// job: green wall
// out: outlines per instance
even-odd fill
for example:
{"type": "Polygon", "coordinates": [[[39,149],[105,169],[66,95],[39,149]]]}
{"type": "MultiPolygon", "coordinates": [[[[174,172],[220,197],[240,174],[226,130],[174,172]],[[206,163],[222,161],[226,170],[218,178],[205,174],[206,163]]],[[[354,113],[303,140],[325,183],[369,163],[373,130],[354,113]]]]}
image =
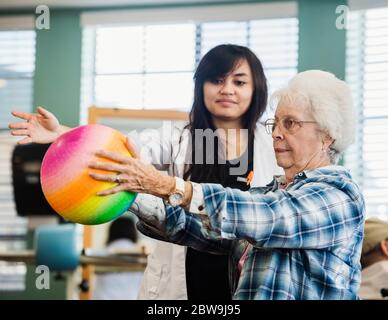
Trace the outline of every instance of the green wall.
{"type": "Polygon", "coordinates": [[[345,76],[346,31],[337,29],[335,24],[338,15],[335,12],[337,6],[347,4],[347,0],[327,0],[323,1],[313,0],[298,0],[299,24],[299,43],[298,66],[298,70],[302,71],[310,69],[320,69],[332,72],[343,80],[345,76]]]}
{"type": "Polygon", "coordinates": [[[36,47],[36,64],[34,84],[34,91],[33,102],[34,106],[40,105],[46,107],[57,116],[61,123],[71,126],[76,126],[79,122],[80,105],[81,51],[81,42],[80,11],[58,11],[50,10],[50,29],[37,30],[36,47]]]}

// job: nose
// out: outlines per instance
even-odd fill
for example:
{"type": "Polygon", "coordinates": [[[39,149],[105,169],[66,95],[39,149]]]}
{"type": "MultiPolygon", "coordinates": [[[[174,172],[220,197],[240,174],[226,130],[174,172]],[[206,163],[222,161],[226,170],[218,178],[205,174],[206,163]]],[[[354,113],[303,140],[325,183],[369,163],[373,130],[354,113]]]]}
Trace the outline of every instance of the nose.
{"type": "Polygon", "coordinates": [[[220,93],[224,95],[230,95],[234,94],[234,87],[232,81],[228,80],[225,80],[221,88],[220,89],[220,93]]]}
{"type": "Polygon", "coordinates": [[[273,132],[272,130],[272,136],[273,140],[282,140],[284,137],[282,132],[279,127],[279,125],[276,125],[274,128],[273,132]]]}

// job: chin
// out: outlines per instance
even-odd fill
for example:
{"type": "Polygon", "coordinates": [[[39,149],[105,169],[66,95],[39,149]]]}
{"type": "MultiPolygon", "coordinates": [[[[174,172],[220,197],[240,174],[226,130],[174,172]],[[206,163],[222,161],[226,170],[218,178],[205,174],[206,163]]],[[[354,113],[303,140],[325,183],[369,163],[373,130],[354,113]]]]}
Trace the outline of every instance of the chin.
{"type": "Polygon", "coordinates": [[[285,169],[289,167],[290,167],[290,162],[284,159],[280,159],[277,157],[276,156],[277,165],[282,168],[285,169]]]}
{"type": "Polygon", "coordinates": [[[224,110],[226,111],[221,111],[216,113],[215,115],[216,117],[225,121],[231,121],[236,120],[242,117],[231,110],[224,110]],[[231,111],[233,112],[230,112],[231,111]]]}
{"type": "Polygon", "coordinates": [[[229,107],[223,106],[215,106],[214,110],[215,114],[220,115],[229,115],[238,116],[239,112],[240,114],[240,110],[239,106],[235,105],[237,106],[227,106],[229,107]]]}
{"type": "Polygon", "coordinates": [[[217,107],[215,110],[215,113],[220,115],[224,114],[222,115],[233,115],[237,113],[237,112],[236,108],[233,108],[229,107],[231,108],[224,107],[226,108],[221,107],[217,107]]]}

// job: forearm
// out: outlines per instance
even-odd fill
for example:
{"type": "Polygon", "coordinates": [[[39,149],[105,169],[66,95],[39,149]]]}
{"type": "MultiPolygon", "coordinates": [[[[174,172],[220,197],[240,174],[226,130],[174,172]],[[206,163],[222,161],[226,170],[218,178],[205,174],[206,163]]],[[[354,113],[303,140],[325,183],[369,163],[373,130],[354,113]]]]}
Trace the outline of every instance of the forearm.
{"type": "Polygon", "coordinates": [[[186,211],[181,207],[173,207],[166,204],[166,234],[170,241],[177,244],[188,246],[200,251],[219,254],[228,254],[231,244],[229,240],[220,238],[218,233],[211,229],[208,217],[203,215],[198,215],[192,214],[186,211]]]}
{"type": "Polygon", "coordinates": [[[208,223],[206,223],[207,217],[200,217],[191,215],[185,211],[180,207],[165,206],[163,202],[160,198],[147,194],[139,194],[129,209],[129,211],[135,214],[140,220],[138,226],[139,231],[148,236],[155,239],[192,247],[200,251],[204,251],[217,254],[227,254],[230,247],[229,241],[217,238],[211,230],[207,229],[208,223]]]}
{"type": "Polygon", "coordinates": [[[347,194],[333,186],[321,182],[307,185],[297,190],[288,191],[280,190],[264,194],[255,192],[251,193],[229,188],[224,188],[220,185],[212,184],[202,184],[205,211],[201,214],[208,216],[212,229],[221,237],[227,239],[243,239],[251,241],[255,245],[261,247],[290,248],[323,249],[332,247],[349,240],[362,223],[363,213],[361,200],[353,201],[347,194]]]}
{"type": "MultiPolygon", "coordinates": [[[[163,199],[168,200],[170,194],[175,191],[176,187],[175,177],[162,175],[158,177],[149,176],[150,178],[145,177],[143,184],[151,186],[146,189],[147,193],[163,199]]],[[[185,181],[185,187],[183,199],[181,207],[189,209],[190,204],[192,199],[192,195],[193,191],[191,182],[185,181]]]]}
{"type": "Polygon", "coordinates": [[[148,194],[143,194],[139,193],[134,201],[131,206],[128,210],[133,213],[143,222],[149,226],[160,231],[160,233],[165,234],[166,230],[166,215],[165,206],[162,199],[148,194]]]}
{"type": "Polygon", "coordinates": [[[160,233],[165,234],[173,235],[185,228],[185,224],[186,220],[185,215],[185,211],[180,207],[173,208],[169,206],[166,208],[165,204],[161,198],[148,194],[139,193],[136,197],[130,208],[128,210],[133,213],[143,222],[152,228],[160,231],[160,233]],[[169,211],[169,215],[167,215],[167,208],[169,211]],[[181,225],[175,228],[177,224],[181,225]],[[169,228],[167,228],[167,224],[169,224],[169,228]],[[175,210],[174,212],[171,210],[175,210]]]}

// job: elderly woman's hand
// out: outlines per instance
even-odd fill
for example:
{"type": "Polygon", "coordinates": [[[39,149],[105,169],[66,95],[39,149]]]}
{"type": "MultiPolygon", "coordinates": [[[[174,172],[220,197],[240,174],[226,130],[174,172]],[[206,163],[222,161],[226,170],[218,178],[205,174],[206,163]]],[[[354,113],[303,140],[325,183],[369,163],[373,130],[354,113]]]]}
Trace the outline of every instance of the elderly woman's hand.
{"type": "Polygon", "coordinates": [[[89,173],[92,178],[102,181],[115,182],[119,184],[113,188],[98,192],[97,195],[108,195],[123,191],[128,191],[146,193],[165,198],[175,189],[175,178],[162,174],[151,165],[141,161],[132,145],[131,145],[127,139],[127,145],[130,152],[134,157],[130,157],[124,156],[118,153],[101,150],[95,154],[98,156],[115,162],[100,162],[94,161],[88,164],[90,168],[109,171],[113,172],[109,174],[93,173],[89,173]]]}

